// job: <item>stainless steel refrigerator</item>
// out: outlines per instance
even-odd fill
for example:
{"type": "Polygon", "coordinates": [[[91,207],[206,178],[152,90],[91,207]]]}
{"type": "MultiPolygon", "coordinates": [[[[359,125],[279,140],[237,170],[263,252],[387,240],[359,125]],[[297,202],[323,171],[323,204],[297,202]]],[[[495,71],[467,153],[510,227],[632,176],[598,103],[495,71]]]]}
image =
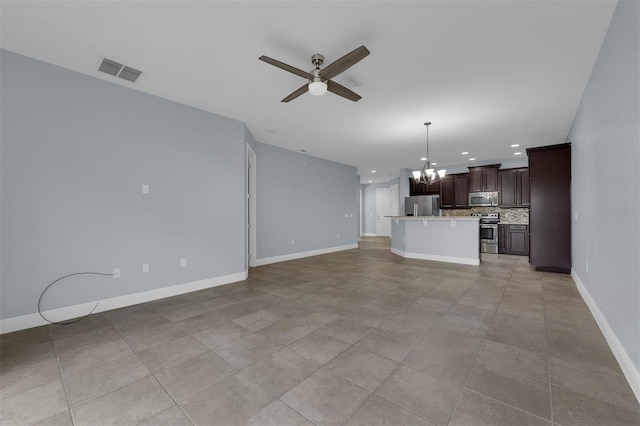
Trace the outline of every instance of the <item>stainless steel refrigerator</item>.
{"type": "Polygon", "coordinates": [[[439,195],[424,195],[422,196],[415,196],[405,197],[405,216],[441,216],[440,208],[439,195]]]}

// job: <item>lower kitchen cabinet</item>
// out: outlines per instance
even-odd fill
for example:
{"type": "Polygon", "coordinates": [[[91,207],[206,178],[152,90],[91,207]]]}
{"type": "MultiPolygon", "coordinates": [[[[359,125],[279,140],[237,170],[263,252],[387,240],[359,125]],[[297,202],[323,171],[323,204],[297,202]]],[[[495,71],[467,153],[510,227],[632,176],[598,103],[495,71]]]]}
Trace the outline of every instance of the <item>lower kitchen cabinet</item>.
{"type": "Polygon", "coordinates": [[[522,225],[506,224],[504,225],[499,225],[498,230],[498,252],[502,254],[521,255],[525,256],[529,255],[529,242],[528,225],[522,225]]]}

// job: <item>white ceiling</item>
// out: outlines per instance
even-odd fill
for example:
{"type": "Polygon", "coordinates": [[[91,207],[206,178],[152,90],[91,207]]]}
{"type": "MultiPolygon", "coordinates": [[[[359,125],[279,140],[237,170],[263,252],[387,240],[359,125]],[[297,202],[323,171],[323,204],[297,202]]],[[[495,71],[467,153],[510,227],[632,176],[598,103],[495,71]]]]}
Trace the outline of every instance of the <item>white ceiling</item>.
{"type": "Polygon", "coordinates": [[[20,1],[1,1],[1,47],[5,49],[112,82],[245,122],[258,141],[358,167],[362,181],[386,181],[397,176],[401,168],[419,168],[426,149],[425,121],[434,122],[430,129],[430,155],[441,165],[473,164],[467,158],[476,157],[476,163],[514,158],[511,144],[518,143],[524,156],[524,148],[564,142],[617,2],[604,0],[590,1],[299,1],[20,1]],[[362,84],[352,89],[364,97],[357,104],[332,94],[316,97],[306,94],[287,104],[279,101],[304,83],[304,79],[257,60],[263,54],[308,71],[313,68],[309,58],[316,52],[326,56],[325,65],[363,44],[372,54],[333,80],[351,77],[362,84]],[[145,71],[135,84],[96,71],[103,56],[145,71]]]}

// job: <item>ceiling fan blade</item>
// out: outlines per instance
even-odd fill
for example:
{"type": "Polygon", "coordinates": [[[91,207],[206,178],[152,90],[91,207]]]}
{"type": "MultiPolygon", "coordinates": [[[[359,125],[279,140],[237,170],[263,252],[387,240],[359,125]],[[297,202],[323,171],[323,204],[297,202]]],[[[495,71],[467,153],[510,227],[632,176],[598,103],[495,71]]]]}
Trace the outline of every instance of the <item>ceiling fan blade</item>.
{"type": "Polygon", "coordinates": [[[333,93],[355,102],[359,101],[362,97],[344,86],[329,80],[327,83],[327,90],[333,93]]]}
{"type": "Polygon", "coordinates": [[[330,79],[344,71],[363,59],[371,53],[365,46],[360,46],[351,52],[345,55],[327,66],[320,71],[320,75],[326,79],[330,79]]]}
{"type": "Polygon", "coordinates": [[[299,88],[283,99],[282,100],[281,102],[288,102],[300,96],[308,91],[308,84],[305,84],[299,88]]]}
{"type": "Polygon", "coordinates": [[[277,60],[271,58],[264,55],[258,58],[258,59],[279,68],[294,74],[307,79],[312,79],[313,75],[307,72],[294,67],[277,60]]]}

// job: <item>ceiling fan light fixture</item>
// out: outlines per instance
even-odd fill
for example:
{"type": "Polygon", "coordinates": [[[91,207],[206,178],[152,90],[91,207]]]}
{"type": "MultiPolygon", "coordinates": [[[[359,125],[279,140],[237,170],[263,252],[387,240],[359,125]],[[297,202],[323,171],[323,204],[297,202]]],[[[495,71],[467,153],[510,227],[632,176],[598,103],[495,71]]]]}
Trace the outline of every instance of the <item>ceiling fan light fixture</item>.
{"type": "Polygon", "coordinates": [[[315,78],[313,82],[312,80],[308,85],[309,93],[314,96],[320,96],[324,95],[327,91],[327,83],[320,80],[321,79],[315,80],[315,78]]]}

